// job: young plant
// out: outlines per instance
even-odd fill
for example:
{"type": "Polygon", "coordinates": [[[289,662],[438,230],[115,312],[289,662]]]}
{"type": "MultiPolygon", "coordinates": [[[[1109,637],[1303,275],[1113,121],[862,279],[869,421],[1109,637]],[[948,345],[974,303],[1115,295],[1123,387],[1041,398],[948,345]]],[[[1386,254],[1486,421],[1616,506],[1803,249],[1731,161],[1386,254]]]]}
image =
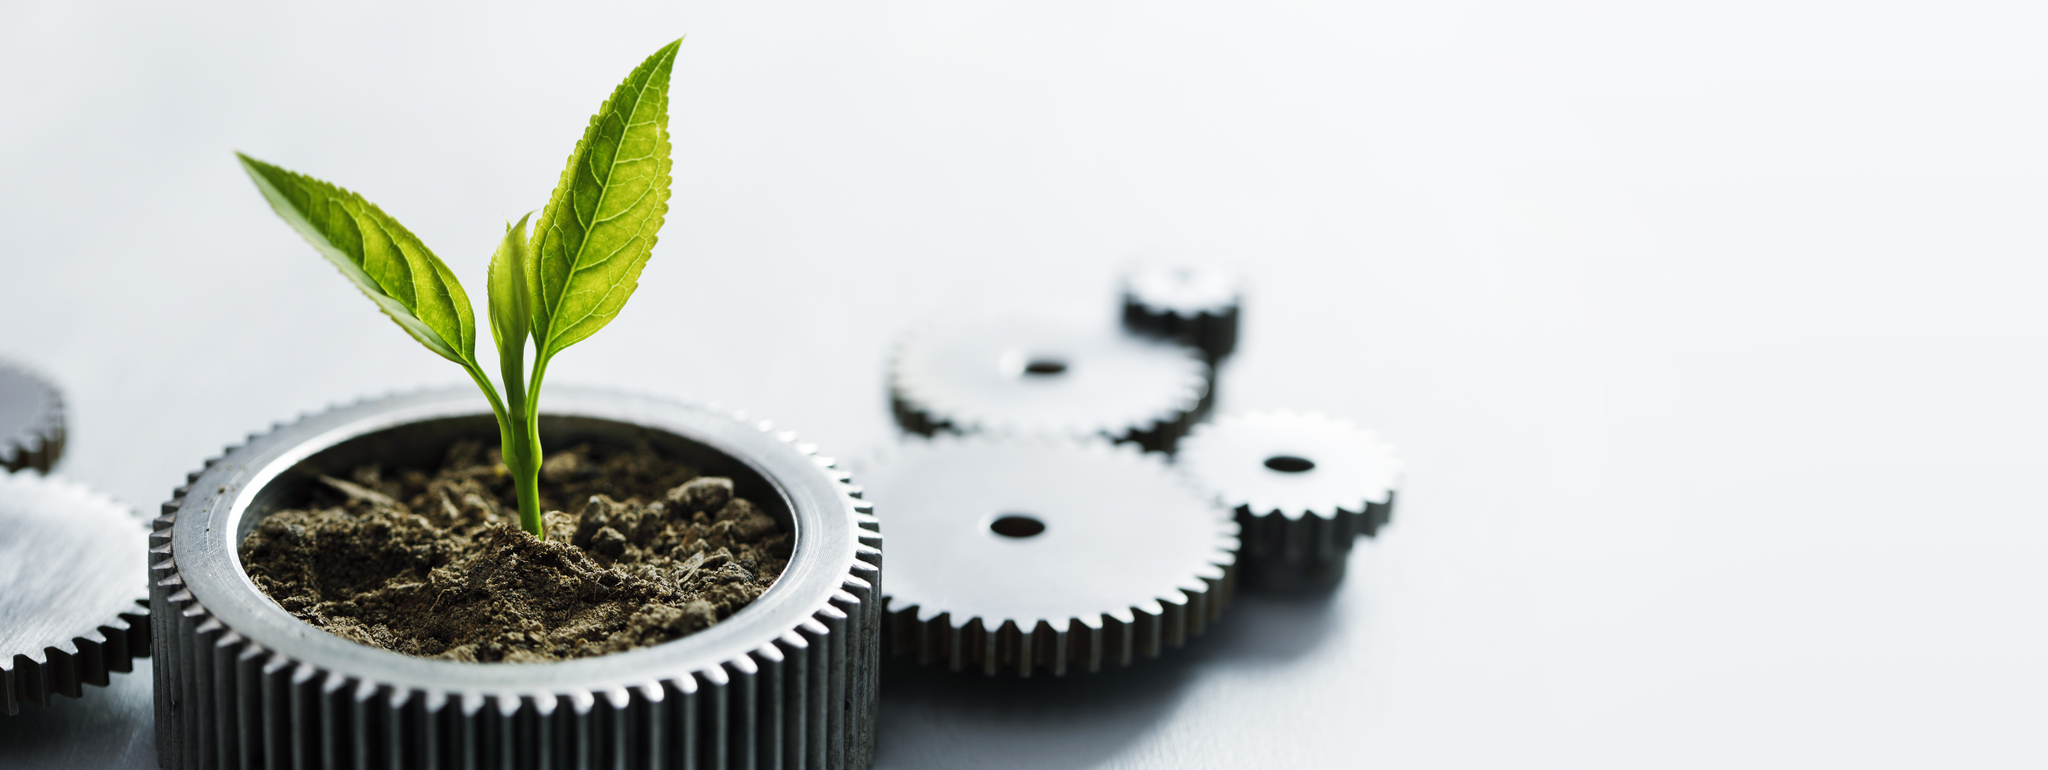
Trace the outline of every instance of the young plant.
{"type": "Polygon", "coordinates": [[[272,207],[407,333],[431,351],[461,366],[488,398],[498,424],[504,465],[515,483],[521,527],[536,537],[546,537],[537,488],[542,455],[538,434],[538,396],[552,357],[609,324],[632,294],[664,220],[670,193],[670,147],[666,96],[679,39],[660,49],[633,70],[592,118],[530,236],[526,217],[508,228],[488,267],[487,286],[491,330],[498,350],[503,397],[476,360],[474,316],[466,293],[450,269],[400,223],[355,192],[236,153],[272,207]],[[534,350],[531,371],[525,366],[528,340],[534,350]]]}

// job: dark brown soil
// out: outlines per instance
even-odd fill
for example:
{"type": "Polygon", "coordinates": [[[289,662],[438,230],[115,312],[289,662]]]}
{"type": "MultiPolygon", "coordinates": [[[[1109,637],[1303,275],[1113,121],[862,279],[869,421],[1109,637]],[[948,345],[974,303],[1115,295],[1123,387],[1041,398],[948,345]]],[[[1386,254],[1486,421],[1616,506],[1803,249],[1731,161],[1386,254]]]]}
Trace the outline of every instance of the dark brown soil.
{"type": "Polygon", "coordinates": [[[770,515],[733,494],[731,482],[661,458],[646,446],[630,451],[584,445],[550,455],[543,464],[541,494],[550,536],[544,543],[517,529],[517,501],[494,448],[468,441],[452,447],[439,472],[402,471],[389,476],[379,467],[357,467],[350,480],[326,478],[307,508],[273,513],[249,534],[239,549],[247,572],[261,590],[297,617],[344,638],[411,655],[467,661],[535,662],[592,656],[666,642],[712,626],[753,601],[781,574],[791,553],[791,538],[770,515]],[[561,512],[567,501],[578,501],[575,514],[561,512]]]}

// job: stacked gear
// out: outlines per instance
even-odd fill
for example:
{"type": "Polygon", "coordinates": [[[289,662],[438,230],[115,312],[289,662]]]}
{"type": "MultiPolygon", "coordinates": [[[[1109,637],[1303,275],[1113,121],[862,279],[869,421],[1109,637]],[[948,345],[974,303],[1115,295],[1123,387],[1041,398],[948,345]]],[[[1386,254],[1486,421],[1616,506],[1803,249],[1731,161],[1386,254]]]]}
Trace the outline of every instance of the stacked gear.
{"type": "Polygon", "coordinates": [[[1390,447],[1373,433],[1322,415],[1278,411],[1228,415],[1198,427],[1183,442],[1175,462],[1190,481],[1234,511],[1242,533],[1246,583],[1274,587],[1329,585],[1341,580],[1355,537],[1373,536],[1390,521],[1402,467],[1390,447]]]}
{"type": "Polygon", "coordinates": [[[1089,671],[1157,655],[1217,619],[1237,581],[1270,588],[1327,587],[1341,580],[1356,537],[1374,535],[1390,519],[1401,466],[1386,443],[1347,423],[1312,414],[1252,413],[1200,425],[1214,400],[1216,366],[1237,348],[1242,286],[1237,273],[1217,268],[1147,265],[1128,271],[1122,279],[1122,323],[1091,326],[1014,313],[945,316],[913,329],[898,345],[888,368],[892,408],[904,431],[938,439],[913,439],[861,472],[868,496],[890,528],[892,549],[884,631],[895,654],[987,674],[1089,671]]]}
{"type": "Polygon", "coordinates": [[[10,472],[29,468],[39,472],[49,472],[61,455],[65,444],[64,412],[60,393],[47,380],[25,369],[0,360],[0,469],[10,472]]]}
{"type": "Polygon", "coordinates": [[[1123,277],[1123,322],[1132,332],[1179,342],[1200,349],[1212,364],[1220,361],[1234,351],[1237,343],[1240,301],[1242,292],[1241,281],[1235,273],[1224,268],[1181,265],[1147,264],[1130,269],[1123,277]]]}
{"type": "Polygon", "coordinates": [[[941,662],[956,671],[1064,674],[1130,664],[1180,646],[1219,616],[1233,589],[1237,523],[1174,473],[1159,455],[1098,440],[947,438],[908,441],[891,455],[859,467],[867,498],[885,515],[891,544],[884,635],[894,654],[911,654],[922,664],[941,662]]]}
{"type": "Polygon", "coordinates": [[[133,658],[147,656],[150,648],[146,583],[147,533],[142,521],[128,509],[81,486],[25,472],[0,475],[0,587],[0,681],[0,714],[15,715],[24,702],[48,707],[52,695],[84,697],[84,685],[108,686],[111,674],[133,671],[133,658]]]}

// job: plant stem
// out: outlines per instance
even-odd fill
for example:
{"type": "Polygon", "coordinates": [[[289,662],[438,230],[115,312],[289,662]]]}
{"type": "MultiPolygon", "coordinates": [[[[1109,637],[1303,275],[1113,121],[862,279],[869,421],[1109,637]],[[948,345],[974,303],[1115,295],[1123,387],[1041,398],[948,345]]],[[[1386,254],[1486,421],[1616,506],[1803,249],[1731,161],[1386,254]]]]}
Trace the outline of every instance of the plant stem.
{"type": "Polygon", "coordinates": [[[501,373],[508,397],[508,412],[500,421],[501,448],[508,471],[512,474],[519,507],[520,527],[538,539],[545,539],[546,534],[538,497],[538,478],[542,456],[537,427],[537,391],[528,393],[524,373],[524,339],[517,350],[501,354],[501,373]]]}

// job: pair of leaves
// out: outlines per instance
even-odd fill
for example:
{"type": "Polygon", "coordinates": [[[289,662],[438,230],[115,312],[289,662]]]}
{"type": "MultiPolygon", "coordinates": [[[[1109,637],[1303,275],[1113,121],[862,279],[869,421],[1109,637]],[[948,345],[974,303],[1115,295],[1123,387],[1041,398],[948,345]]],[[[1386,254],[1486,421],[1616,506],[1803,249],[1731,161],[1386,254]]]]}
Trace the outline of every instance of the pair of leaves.
{"type": "MultiPolygon", "coordinates": [[[[667,129],[667,89],[679,39],[649,57],[622,82],[591,120],[528,243],[525,234],[526,218],[508,232],[491,264],[488,288],[492,328],[501,353],[522,354],[526,338],[533,338],[539,364],[610,323],[631,296],[665,218],[669,196],[670,146],[667,129]]],[[[275,210],[415,340],[436,353],[474,371],[475,320],[467,295],[448,267],[400,223],[353,191],[238,154],[247,171],[275,210]]]]}

